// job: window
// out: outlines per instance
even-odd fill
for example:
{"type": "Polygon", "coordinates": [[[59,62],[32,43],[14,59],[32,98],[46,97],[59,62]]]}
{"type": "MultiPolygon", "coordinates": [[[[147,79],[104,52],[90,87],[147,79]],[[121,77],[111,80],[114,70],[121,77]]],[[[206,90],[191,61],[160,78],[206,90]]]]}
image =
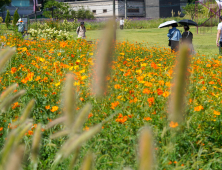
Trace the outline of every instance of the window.
{"type": "Polygon", "coordinates": [[[135,9],[127,9],[127,12],[130,13],[139,13],[139,8],[135,9]]]}
{"type": "Polygon", "coordinates": [[[103,9],[103,13],[107,13],[107,9],[103,9]]]}
{"type": "Polygon", "coordinates": [[[92,10],[93,14],[96,14],[96,10],[92,10]]]}

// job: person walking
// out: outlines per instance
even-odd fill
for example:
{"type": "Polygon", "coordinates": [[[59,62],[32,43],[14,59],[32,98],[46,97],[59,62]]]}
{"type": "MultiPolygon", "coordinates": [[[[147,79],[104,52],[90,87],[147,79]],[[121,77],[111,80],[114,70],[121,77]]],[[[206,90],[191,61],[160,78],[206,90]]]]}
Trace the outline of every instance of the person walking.
{"type": "Polygon", "coordinates": [[[182,36],[179,30],[176,28],[178,25],[177,23],[173,24],[172,25],[172,29],[170,29],[168,34],[167,35],[169,38],[169,46],[171,46],[171,51],[178,52],[179,48],[179,42],[182,37],[182,36]]]}
{"type": "Polygon", "coordinates": [[[24,23],[21,18],[20,18],[17,23],[16,26],[18,26],[18,32],[21,33],[22,36],[24,37],[25,24],[24,23]]]}
{"type": "Polygon", "coordinates": [[[216,44],[218,48],[219,46],[219,54],[222,54],[222,16],[220,16],[220,21],[221,21],[218,25],[218,29],[217,27],[218,31],[217,33],[216,44]]]}
{"type": "Polygon", "coordinates": [[[84,38],[86,38],[85,33],[86,33],[86,29],[84,25],[84,22],[81,22],[79,27],[78,27],[76,31],[78,38],[86,39],[84,38]]]}
{"type": "Polygon", "coordinates": [[[122,30],[124,26],[124,19],[122,17],[120,20],[120,29],[122,30]]]}
{"type": "Polygon", "coordinates": [[[184,27],[184,31],[182,35],[182,43],[184,44],[188,44],[190,50],[190,54],[194,54],[195,53],[192,42],[193,38],[193,36],[192,32],[189,31],[190,28],[188,28],[190,27],[185,25],[184,27]]]}

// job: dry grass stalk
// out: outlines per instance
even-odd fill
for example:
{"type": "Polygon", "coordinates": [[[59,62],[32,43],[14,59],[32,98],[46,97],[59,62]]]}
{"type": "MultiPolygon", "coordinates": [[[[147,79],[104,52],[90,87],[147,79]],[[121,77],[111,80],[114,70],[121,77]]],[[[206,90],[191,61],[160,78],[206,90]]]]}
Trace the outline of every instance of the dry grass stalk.
{"type": "Polygon", "coordinates": [[[0,96],[0,102],[1,102],[11,93],[15,90],[18,85],[19,84],[14,84],[10,86],[4,91],[2,93],[0,96]]]}
{"type": "Polygon", "coordinates": [[[20,120],[20,123],[26,122],[25,121],[28,117],[33,107],[34,107],[35,101],[33,98],[28,104],[24,110],[20,120]]]}
{"type": "Polygon", "coordinates": [[[96,134],[101,131],[102,127],[102,124],[99,124],[91,128],[87,131],[86,131],[80,135],[75,135],[68,140],[67,141],[62,147],[58,153],[56,160],[58,160],[59,157],[67,158],[71,153],[76,151],[82,144],[91,138],[96,134]]]}
{"type": "Polygon", "coordinates": [[[67,116],[66,122],[66,126],[67,124],[68,128],[71,128],[72,125],[74,120],[75,114],[75,93],[73,84],[74,82],[74,76],[72,74],[68,74],[66,77],[66,79],[64,91],[64,97],[63,95],[64,100],[63,103],[64,107],[64,111],[66,118],[67,116]]]}
{"type": "Polygon", "coordinates": [[[53,139],[54,139],[68,135],[70,132],[69,130],[62,130],[64,131],[60,131],[56,133],[51,135],[50,138],[53,139]]]}
{"type": "Polygon", "coordinates": [[[84,161],[82,165],[81,170],[88,170],[92,169],[93,161],[93,154],[92,153],[88,153],[85,157],[84,161]]]}
{"type": "Polygon", "coordinates": [[[66,117],[64,116],[59,118],[58,118],[49,123],[48,124],[45,129],[49,129],[58,124],[60,124],[66,121],[66,117]]]}
{"type": "Polygon", "coordinates": [[[175,70],[175,74],[173,80],[173,85],[171,89],[171,96],[169,104],[169,119],[174,122],[179,122],[183,121],[184,117],[185,97],[185,92],[188,82],[188,73],[189,75],[188,68],[190,63],[190,59],[189,54],[188,47],[184,45],[181,49],[180,55],[177,57],[177,61],[175,70]]]}
{"type": "Polygon", "coordinates": [[[21,96],[25,94],[27,92],[24,90],[22,90],[20,91],[13,96],[4,100],[0,106],[0,108],[2,112],[6,112],[7,110],[11,105],[13,103],[18,100],[21,96]]]}
{"type": "Polygon", "coordinates": [[[5,67],[4,66],[6,63],[12,56],[15,52],[15,48],[7,48],[3,50],[0,52],[0,71],[3,71],[1,70],[5,67]]]}
{"type": "Polygon", "coordinates": [[[106,93],[107,87],[107,76],[109,75],[111,62],[112,62],[112,55],[114,52],[114,44],[115,46],[114,37],[115,33],[116,35],[115,20],[110,20],[107,24],[102,37],[104,37],[103,38],[100,43],[100,45],[97,52],[96,61],[94,67],[94,71],[93,88],[93,92],[97,97],[102,96],[106,93]]]}
{"type": "Polygon", "coordinates": [[[33,139],[31,154],[31,156],[33,163],[37,164],[38,160],[37,161],[39,149],[40,148],[41,132],[41,124],[38,124],[36,129],[35,132],[33,139]]]}
{"type": "Polygon", "coordinates": [[[85,105],[83,109],[82,109],[78,115],[78,117],[77,117],[75,122],[72,128],[71,132],[72,134],[81,132],[82,131],[82,127],[85,121],[86,121],[91,110],[91,103],[90,105],[89,103],[85,105]]]}
{"type": "Polygon", "coordinates": [[[6,163],[6,167],[3,169],[8,170],[20,170],[21,168],[22,161],[25,149],[25,146],[21,145],[17,147],[10,156],[8,162],[6,163]]]}
{"type": "Polygon", "coordinates": [[[76,162],[77,161],[80,149],[79,147],[75,152],[74,151],[73,157],[69,165],[69,170],[73,170],[76,162]]]}
{"type": "Polygon", "coordinates": [[[139,153],[140,159],[139,170],[152,170],[154,165],[154,157],[153,142],[153,138],[152,133],[150,129],[151,128],[145,127],[142,131],[140,136],[139,145],[139,153]]]}

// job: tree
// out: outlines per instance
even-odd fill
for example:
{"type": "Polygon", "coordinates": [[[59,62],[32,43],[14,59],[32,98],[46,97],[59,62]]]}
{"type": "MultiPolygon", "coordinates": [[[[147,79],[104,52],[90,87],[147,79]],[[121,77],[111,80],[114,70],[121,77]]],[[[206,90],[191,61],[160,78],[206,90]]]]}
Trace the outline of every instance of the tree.
{"type": "Polygon", "coordinates": [[[54,0],[50,0],[45,3],[43,15],[46,17],[50,18],[65,19],[70,19],[72,18],[71,11],[68,4],[62,2],[58,2],[54,0]]]}
{"type": "Polygon", "coordinates": [[[5,19],[6,27],[8,28],[10,24],[10,14],[8,9],[7,11],[6,18],[5,19]]]}
{"type": "Polygon", "coordinates": [[[195,8],[195,4],[188,4],[184,7],[183,8],[184,12],[183,13],[187,15],[190,15],[191,16],[191,20],[193,20],[195,15],[196,15],[196,12],[201,13],[203,13],[203,6],[202,5],[198,5],[196,10],[195,8]]]}
{"type": "Polygon", "coordinates": [[[18,21],[20,17],[18,13],[17,9],[16,9],[13,16],[13,25],[15,28],[17,21],[18,21]]]}
{"type": "Polygon", "coordinates": [[[0,8],[1,8],[5,5],[7,5],[11,3],[11,0],[0,0],[0,8]]]}

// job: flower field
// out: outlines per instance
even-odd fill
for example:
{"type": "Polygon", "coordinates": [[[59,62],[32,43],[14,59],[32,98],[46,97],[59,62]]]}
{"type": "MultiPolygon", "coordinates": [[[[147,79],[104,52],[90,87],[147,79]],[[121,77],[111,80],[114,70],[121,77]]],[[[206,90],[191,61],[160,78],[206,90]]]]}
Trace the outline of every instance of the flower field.
{"type": "MultiPolygon", "coordinates": [[[[10,125],[17,120],[28,101],[35,98],[36,104],[30,116],[34,119],[32,128],[28,130],[23,140],[28,149],[31,144],[31,140],[38,123],[46,124],[59,117],[62,111],[60,98],[66,74],[70,72],[75,75],[74,87],[77,94],[77,103],[76,110],[80,109],[88,102],[92,104],[92,109],[82,131],[87,131],[94,125],[101,122],[114,113],[115,117],[103,125],[102,131],[83,146],[81,152],[76,169],[79,169],[83,156],[90,149],[95,155],[95,169],[121,169],[128,166],[135,170],[138,166],[137,161],[137,151],[138,133],[144,125],[149,125],[153,132],[154,138],[157,169],[220,169],[222,161],[221,154],[222,133],[220,129],[221,125],[222,100],[221,85],[222,68],[221,57],[216,56],[210,57],[196,55],[192,57],[189,69],[190,75],[186,98],[187,102],[186,109],[186,117],[184,123],[173,122],[168,120],[168,101],[171,94],[170,88],[172,84],[176,54],[165,48],[148,48],[139,44],[131,44],[127,42],[118,42],[113,60],[111,75],[107,77],[109,84],[105,98],[97,99],[92,94],[92,70],[95,59],[97,44],[89,43],[84,40],[63,41],[55,40],[48,41],[44,39],[31,41],[18,39],[12,36],[6,38],[2,36],[0,41],[9,46],[13,46],[17,48],[16,54],[9,62],[0,78],[0,92],[14,83],[18,84],[18,89],[26,89],[26,94],[13,104],[9,110],[0,116],[0,147],[2,148],[8,133],[12,127],[10,125]]],[[[43,138],[40,153],[39,169],[49,169],[59,148],[65,142],[66,136],[51,140],[48,136],[64,128],[59,125],[49,130],[42,128],[43,138]]],[[[68,159],[59,165],[57,169],[67,169],[68,159]]],[[[27,169],[31,169],[30,162],[25,162],[27,169]]]]}

